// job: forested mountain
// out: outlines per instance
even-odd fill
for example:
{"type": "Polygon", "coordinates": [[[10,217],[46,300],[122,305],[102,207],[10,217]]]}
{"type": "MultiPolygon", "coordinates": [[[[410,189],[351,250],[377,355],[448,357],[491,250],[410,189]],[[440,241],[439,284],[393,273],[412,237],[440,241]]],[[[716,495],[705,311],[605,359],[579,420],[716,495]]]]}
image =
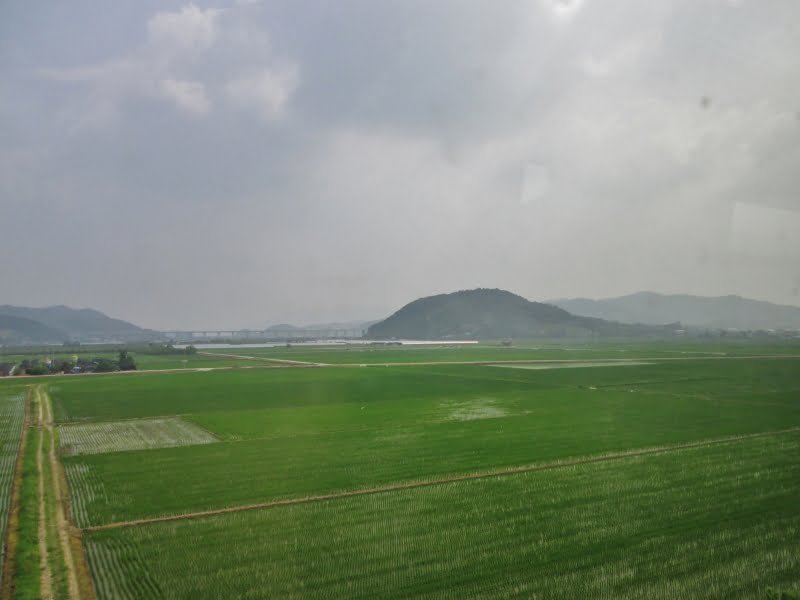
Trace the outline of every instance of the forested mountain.
{"type": "Polygon", "coordinates": [[[437,339],[495,339],[510,338],[610,336],[655,335],[665,330],[660,328],[619,324],[603,320],[572,315],[564,309],[548,304],[533,302],[507,291],[496,289],[474,289],[422,298],[408,304],[386,319],[371,326],[366,334],[368,338],[437,339]]]}

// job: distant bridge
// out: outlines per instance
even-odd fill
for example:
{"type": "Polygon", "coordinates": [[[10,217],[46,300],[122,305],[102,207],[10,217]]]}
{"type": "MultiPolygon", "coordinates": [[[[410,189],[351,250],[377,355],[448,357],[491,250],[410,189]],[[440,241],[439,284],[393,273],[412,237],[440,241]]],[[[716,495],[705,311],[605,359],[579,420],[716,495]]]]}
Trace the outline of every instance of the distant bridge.
{"type": "Polygon", "coordinates": [[[208,341],[235,340],[239,341],[246,340],[254,341],[277,342],[324,340],[350,340],[361,339],[366,332],[366,329],[356,328],[357,329],[287,329],[243,330],[173,330],[161,332],[164,337],[178,343],[184,343],[208,341]]]}

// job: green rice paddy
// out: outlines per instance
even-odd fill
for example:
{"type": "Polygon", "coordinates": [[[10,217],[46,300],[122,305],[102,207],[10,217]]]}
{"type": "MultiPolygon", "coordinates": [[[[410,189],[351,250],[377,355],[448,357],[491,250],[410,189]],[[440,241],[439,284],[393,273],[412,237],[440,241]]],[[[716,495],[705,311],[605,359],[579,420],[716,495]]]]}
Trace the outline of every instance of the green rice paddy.
{"type": "Polygon", "coordinates": [[[54,378],[46,380],[60,432],[61,458],[70,484],[72,522],[85,530],[82,538],[99,598],[295,597],[592,598],[764,597],[767,587],[789,590],[800,586],[800,363],[796,346],[763,348],[755,359],[739,347],[692,349],[654,345],[567,350],[488,348],[367,349],[353,362],[354,350],[265,349],[259,356],[340,365],[309,368],[284,367],[54,378]],[[584,363],[447,364],[457,362],[497,362],[500,354],[510,360],[577,360],[584,363]]]}

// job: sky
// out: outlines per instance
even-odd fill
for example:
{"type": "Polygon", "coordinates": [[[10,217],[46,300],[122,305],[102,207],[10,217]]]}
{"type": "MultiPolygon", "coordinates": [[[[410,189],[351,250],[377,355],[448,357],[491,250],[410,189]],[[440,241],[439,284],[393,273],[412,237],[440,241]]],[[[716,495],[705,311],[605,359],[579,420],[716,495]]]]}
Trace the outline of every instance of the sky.
{"type": "Polygon", "coordinates": [[[610,297],[644,290],[705,295],[733,294],[800,306],[800,4],[795,0],[340,0],[201,2],[121,0],[112,3],[3,0],[0,17],[0,304],[88,306],[151,328],[232,328],[382,318],[417,297],[477,287],[500,287],[534,300],[568,297],[610,297]]]}

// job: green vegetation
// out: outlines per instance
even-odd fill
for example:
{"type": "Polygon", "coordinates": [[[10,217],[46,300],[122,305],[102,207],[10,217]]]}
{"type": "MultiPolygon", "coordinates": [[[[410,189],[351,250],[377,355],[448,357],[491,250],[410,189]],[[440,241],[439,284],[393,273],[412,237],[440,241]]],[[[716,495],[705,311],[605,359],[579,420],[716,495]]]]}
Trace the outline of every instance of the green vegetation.
{"type": "MultiPolygon", "coordinates": [[[[20,386],[0,387],[0,540],[5,540],[6,531],[14,471],[24,419],[25,390],[20,386]]],[[[5,550],[5,544],[1,544],[0,557],[0,569],[3,562],[5,550]]]]}
{"type": "Polygon", "coordinates": [[[800,426],[800,406],[795,399],[800,380],[796,359],[744,360],[680,361],[636,366],[540,371],[477,366],[450,366],[367,369],[284,369],[76,379],[65,381],[51,392],[61,419],[119,418],[182,414],[223,438],[227,443],[63,458],[70,477],[77,522],[86,525],[216,508],[492,469],[800,426]]]}
{"type": "Polygon", "coordinates": [[[151,343],[141,350],[142,354],[155,355],[186,355],[191,356],[197,354],[196,346],[190,345],[184,348],[176,348],[173,344],[167,343],[151,343]]]}
{"type": "MultiPolygon", "coordinates": [[[[594,598],[781,597],[800,586],[800,460],[800,365],[797,346],[706,345],[676,344],[622,346],[318,349],[299,348],[247,349],[259,365],[272,358],[294,360],[309,354],[331,357],[320,362],[374,363],[372,367],[267,368],[53,378],[46,380],[58,425],[61,460],[68,476],[73,524],[89,528],[81,536],[99,597],[432,597],[590,597],[594,598]],[[501,368],[497,365],[445,364],[461,353],[476,356],[524,356],[524,360],[581,359],[584,366],[551,369],[501,368]],[[99,530],[93,527],[208,510],[225,511],[209,516],[99,530]],[[384,366],[408,356],[431,356],[431,365],[384,366]],[[597,365],[619,357],[628,360],[625,367],[597,365]],[[278,500],[285,504],[269,508],[239,509],[278,500]]],[[[62,558],[55,548],[49,554],[54,589],[63,589],[58,563],[62,558]]],[[[21,390],[10,377],[0,390],[21,390]]],[[[164,354],[153,359],[174,360],[182,357],[164,354]]]]}
{"type": "Polygon", "coordinates": [[[767,586],[789,587],[797,583],[800,566],[800,512],[796,503],[800,488],[800,434],[791,434],[737,443],[541,472],[191,520],[92,533],[87,536],[91,567],[105,597],[113,597],[120,588],[133,598],[249,597],[257,590],[258,597],[435,598],[704,598],[765,597],[767,586]]]}
{"type": "Polygon", "coordinates": [[[40,598],[40,557],[38,541],[39,528],[38,493],[38,471],[36,459],[37,450],[41,433],[37,428],[29,428],[24,451],[18,533],[18,540],[16,548],[16,559],[13,566],[15,598],[35,600],[40,598]]]}
{"type": "MultiPolygon", "coordinates": [[[[50,576],[51,586],[54,598],[69,598],[67,569],[64,555],[60,544],[55,516],[58,508],[53,488],[50,484],[52,473],[50,462],[45,459],[42,464],[42,473],[45,483],[44,488],[45,538],[50,576]]],[[[39,431],[44,437],[43,451],[46,456],[54,442],[53,436],[46,428],[39,431]]]]}
{"type": "Polygon", "coordinates": [[[439,346],[409,346],[393,347],[360,345],[323,347],[319,348],[298,345],[289,347],[204,350],[200,352],[233,354],[259,358],[291,360],[330,364],[387,364],[405,362],[448,362],[542,360],[577,360],[738,356],[773,354],[800,354],[800,343],[763,345],[752,343],[730,344],[700,344],[665,342],[642,345],[634,345],[629,343],[581,345],[571,344],[542,346],[517,342],[511,347],[503,347],[498,344],[491,345],[439,346]]]}
{"type": "MultiPolygon", "coordinates": [[[[86,353],[81,351],[65,353],[52,351],[33,354],[10,354],[0,356],[0,362],[19,365],[20,367],[15,374],[43,375],[69,372],[72,367],[83,364],[103,362],[107,373],[116,369],[115,361],[119,361],[121,351],[107,352],[94,352],[86,353]],[[31,370],[28,365],[36,368],[31,370]]],[[[157,370],[190,369],[247,366],[270,366],[266,361],[255,361],[251,360],[208,356],[200,354],[147,354],[130,351],[126,356],[133,360],[137,370],[157,370]]]]}

